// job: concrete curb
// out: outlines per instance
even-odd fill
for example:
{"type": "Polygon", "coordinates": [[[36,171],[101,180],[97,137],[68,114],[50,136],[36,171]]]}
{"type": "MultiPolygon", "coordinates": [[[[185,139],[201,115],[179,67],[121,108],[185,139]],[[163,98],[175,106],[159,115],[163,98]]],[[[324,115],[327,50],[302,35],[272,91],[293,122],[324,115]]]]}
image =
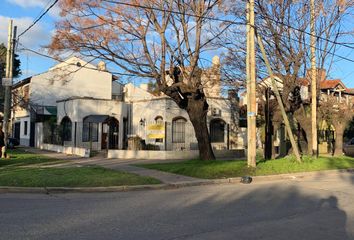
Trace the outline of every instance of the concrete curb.
{"type": "MultiPolygon", "coordinates": [[[[233,177],[235,178],[215,179],[206,179],[198,181],[190,181],[174,183],[144,185],[122,186],[98,187],[18,187],[0,186],[0,193],[38,193],[42,194],[61,193],[83,193],[106,192],[123,192],[132,191],[155,190],[161,190],[176,189],[186,187],[209,185],[228,184],[241,184],[241,177],[233,177]]],[[[307,177],[313,177],[320,174],[323,176],[326,175],[333,175],[345,173],[354,173],[354,169],[327,170],[322,171],[306,172],[283,174],[276,175],[258,176],[252,177],[254,182],[258,183],[270,181],[285,180],[292,180],[301,179],[307,177]]]]}

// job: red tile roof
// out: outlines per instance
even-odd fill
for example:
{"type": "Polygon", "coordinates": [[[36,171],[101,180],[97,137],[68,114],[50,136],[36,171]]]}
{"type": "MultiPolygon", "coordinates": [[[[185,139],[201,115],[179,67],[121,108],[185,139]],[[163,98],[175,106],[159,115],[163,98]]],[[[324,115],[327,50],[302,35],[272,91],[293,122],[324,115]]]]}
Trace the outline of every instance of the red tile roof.
{"type": "Polygon", "coordinates": [[[340,79],[336,79],[332,80],[326,80],[320,81],[320,89],[332,89],[336,87],[338,85],[342,85],[340,86],[344,88],[345,90],[346,88],[346,87],[342,82],[340,79]]]}
{"type": "Polygon", "coordinates": [[[347,88],[345,92],[350,94],[354,94],[354,88],[347,88]]]}

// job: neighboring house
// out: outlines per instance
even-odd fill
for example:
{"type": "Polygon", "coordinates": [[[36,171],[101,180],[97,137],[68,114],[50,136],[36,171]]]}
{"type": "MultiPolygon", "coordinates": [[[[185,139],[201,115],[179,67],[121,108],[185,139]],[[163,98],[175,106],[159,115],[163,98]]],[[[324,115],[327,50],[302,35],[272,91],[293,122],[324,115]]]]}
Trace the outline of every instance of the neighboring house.
{"type": "MultiPolygon", "coordinates": [[[[317,69],[317,81],[318,90],[320,93],[319,99],[326,102],[327,96],[331,95],[336,97],[338,102],[345,102],[348,104],[354,104],[354,89],[348,89],[340,79],[327,79],[326,73],[326,69],[317,69]]],[[[310,70],[307,70],[307,78],[299,78],[298,80],[301,100],[306,103],[310,103],[311,91],[310,70]]],[[[328,136],[328,131],[335,131],[335,129],[322,122],[323,123],[319,123],[319,129],[320,151],[323,153],[328,151],[326,143],[327,139],[323,136],[325,131],[328,136]]],[[[267,88],[273,89],[270,77],[266,77],[258,83],[258,95],[257,102],[259,97],[262,97],[265,102],[264,90],[267,88]]],[[[275,137],[274,141],[274,145],[280,148],[280,145],[285,142],[279,139],[281,135],[284,136],[285,129],[280,128],[274,135],[275,137]]],[[[277,74],[275,77],[276,84],[281,94],[283,87],[283,76],[277,74]]],[[[245,92],[241,94],[242,98],[240,102],[241,106],[247,104],[247,93],[245,92]]],[[[271,95],[270,99],[275,99],[275,96],[271,95]]],[[[245,134],[244,139],[248,138],[245,134]]]]}
{"type": "MultiPolygon", "coordinates": [[[[103,62],[96,66],[74,57],[53,67],[46,72],[27,78],[14,85],[13,91],[15,106],[13,113],[14,128],[13,133],[20,141],[21,145],[43,147],[43,143],[68,147],[89,149],[93,151],[112,149],[142,149],[171,151],[176,150],[197,150],[197,142],[187,113],[178,107],[172,99],[163,94],[155,95],[149,91],[147,84],[141,84],[139,88],[131,83],[123,85],[117,81],[117,77],[107,71],[103,62]]],[[[238,101],[235,93],[230,90],[230,97],[222,97],[220,90],[220,74],[218,58],[213,58],[212,74],[206,70],[203,79],[207,87],[206,94],[210,107],[208,115],[208,125],[210,129],[212,145],[214,149],[237,149],[238,101]]]]}

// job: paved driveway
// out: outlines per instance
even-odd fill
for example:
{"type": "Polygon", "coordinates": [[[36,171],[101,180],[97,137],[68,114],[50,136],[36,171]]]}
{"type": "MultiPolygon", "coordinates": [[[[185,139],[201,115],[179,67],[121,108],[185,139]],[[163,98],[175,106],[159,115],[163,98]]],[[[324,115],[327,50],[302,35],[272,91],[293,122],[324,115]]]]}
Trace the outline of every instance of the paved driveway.
{"type": "Polygon", "coordinates": [[[178,189],[111,193],[69,194],[44,195],[40,194],[0,194],[0,239],[140,239],[273,239],[299,240],[306,239],[354,239],[354,201],[353,184],[354,174],[346,173],[337,175],[323,176],[319,173],[317,176],[306,179],[256,183],[248,185],[217,185],[190,187],[178,189]]]}

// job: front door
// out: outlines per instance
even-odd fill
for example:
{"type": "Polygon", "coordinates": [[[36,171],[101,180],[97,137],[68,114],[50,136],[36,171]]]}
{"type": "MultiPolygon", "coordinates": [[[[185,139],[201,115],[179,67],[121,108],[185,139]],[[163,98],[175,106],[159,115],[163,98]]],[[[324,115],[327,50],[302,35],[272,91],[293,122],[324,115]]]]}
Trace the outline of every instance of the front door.
{"type": "Polygon", "coordinates": [[[119,122],[115,118],[111,118],[108,123],[109,127],[109,149],[118,149],[119,145],[119,122]]]}
{"type": "Polygon", "coordinates": [[[21,124],[20,122],[16,122],[14,125],[14,137],[18,140],[20,140],[20,124],[21,124]]]}
{"type": "Polygon", "coordinates": [[[35,124],[34,122],[30,122],[30,145],[29,143],[30,147],[35,147],[35,124]]]}
{"type": "Polygon", "coordinates": [[[128,145],[128,120],[127,118],[123,118],[123,149],[127,149],[128,145]]]}
{"type": "Polygon", "coordinates": [[[102,131],[101,146],[101,150],[105,150],[107,147],[107,143],[108,129],[108,125],[107,123],[103,123],[102,126],[102,131]]]}

